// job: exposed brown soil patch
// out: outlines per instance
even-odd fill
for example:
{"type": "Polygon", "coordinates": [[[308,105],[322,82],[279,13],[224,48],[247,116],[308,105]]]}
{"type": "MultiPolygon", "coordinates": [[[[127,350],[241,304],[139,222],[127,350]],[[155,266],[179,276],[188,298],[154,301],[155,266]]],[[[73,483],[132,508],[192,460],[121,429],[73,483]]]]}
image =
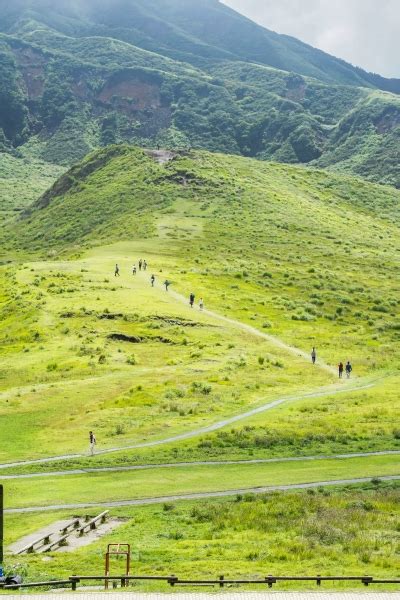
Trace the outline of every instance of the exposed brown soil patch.
{"type": "Polygon", "coordinates": [[[169,344],[173,345],[176,343],[170,339],[159,336],[144,337],[138,336],[130,336],[125,334],[117,333],[113,333],[108,335],[108,339],[115,341],[121,341],[136,344],[156,341],[165,344],[169,344]]]}

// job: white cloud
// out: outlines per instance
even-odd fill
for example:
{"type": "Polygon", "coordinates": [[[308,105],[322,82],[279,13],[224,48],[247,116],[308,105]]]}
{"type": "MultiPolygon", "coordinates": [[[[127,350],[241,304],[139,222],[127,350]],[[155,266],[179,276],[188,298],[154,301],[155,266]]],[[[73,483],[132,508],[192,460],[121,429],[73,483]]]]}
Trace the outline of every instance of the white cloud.
{"type": "Polygon", "coordinates": [[[400,77],[400,0],[220,0],[229,6],[268,28],[278,32],[294,36],[329,53],[369,70],[386,76],[400,77]]]}

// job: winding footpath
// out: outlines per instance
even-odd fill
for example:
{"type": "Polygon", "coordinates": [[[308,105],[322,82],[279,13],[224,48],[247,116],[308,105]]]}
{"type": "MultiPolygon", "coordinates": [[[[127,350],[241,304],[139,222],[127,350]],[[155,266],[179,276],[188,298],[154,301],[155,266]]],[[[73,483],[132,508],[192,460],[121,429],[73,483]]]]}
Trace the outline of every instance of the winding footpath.
{"type": "Polygon", "coordinates": [[[0,476],[1,481],[7,480],[28,479],[40,477],[55,477],[75,475],[81,475],[89,473],[113,473],[131,471],[147,470],[165,468],[165,469],[203,466],[210,467],[208,466],[251,465],[277,463],[329,460],[339,460],[385,456],[391,456],[400,455],[400,450],[389,450],[387,451],[382,451],[363,453],[363,452],[331,455],[306,456],[286,457],[278,457],[266,459],[234,460],[197,461],[170,463],[133,465],[127,466],[103,467],[86,468],[57,471],[53,471],[0,476]]]}
{"type": "MultiPolygon", "coordinates": [[[[270,486],[262,487],[242,488],[210,492],[188,493],[190,494],[164,496],[105,502],[91,502],[54,505],[5,509],[5,513],[11,514],[37,512],[46,512],[58,510],[66,510],[103,507],[112,508],[134,506],[141,506],[157,504],[169,502],[226,497],[247,493],[259,494],[268,493],[276,491],[286,491],[310,489],[321,487],[350,485],[368,483],[371,481],[371,477],[367,478],[359,478],[335,480],[307,483],[270,486]]],[[[400,480],[400,475],[398,476],[385,476],[378,478],[382,481],[393,481],[400,480]]]]}
{"type": "MultiPolygon", "coordinates": [[[[311,355],[296,347],[286,343],[274,336],[263,332],[252,326],[204,308],[201,313],[211,317],[216,320],[230,325],[237,329],[240,329],[254,336],[265,340],[277,347],[284,350],[290,354],[304,359],[309,363],[311,359],[311,355]]],[[[320,360],[319,359],[315,367],[322,369],[330,374],[337,376],[337,369],[320,360]]],[[[170,289],[167,293],[181,303],[188,304],[188,298],[186,298],[181,294],[170,289]]],[[[156,283],[154,287],[162,288],[161,284],[156,283]]]]}
{"type": "MultiPolygon", "coordinates": [[[[329,395],[336,395],[348,392],[364,390],[372,388],[375,384],[374,381],[362,384],[354,385],[352,384],[348,386],[345,384],[339,388],[336,386],[330,386],[322,388],[314,392],[310,392],[298,395],[292,395],[284,396],[258,407],[228,418],[222,420],[210,425],[195,429],[191,431],[162,439],[105,449],[97,452],[96,455],[104,455],[117,452],[136,449],[155,447],[190,439],[201,435],[219,430],[227,426],[241,421],[273,409],[283,404],[304,399],[312,399],[329,395]]],[[[0,469],[4,469],[39,464],[44,464],[59,461],[87,458],[87,454],[69,454],[38,459],[7,463],[0,464],[0,469]]]]}

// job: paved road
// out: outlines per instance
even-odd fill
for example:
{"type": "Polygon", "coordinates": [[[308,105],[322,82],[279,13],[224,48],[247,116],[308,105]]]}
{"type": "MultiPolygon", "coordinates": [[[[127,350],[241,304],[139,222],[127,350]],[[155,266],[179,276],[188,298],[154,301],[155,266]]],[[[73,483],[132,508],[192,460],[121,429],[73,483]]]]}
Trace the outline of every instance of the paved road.
{"type": "Polygon", "coordinates": [[[387,451],[363,453],[354,453],[330,455],[311,456],[281,457],[266,459],[238,460],[230,460],[200,461],[169,463],[109,467],[87,468],[66,470],[60,471],[11,475],[0,476],[0,481],[6,480],[25,479],[29,479],[39,477],[53,477],[73,475],[78,475],[90,473],[102,473],[132,471],[149,469],[172,468],[200,466],[250,465],[255,464],[281,463],[341,459],[364,458],[379,456],[385,456],[400,455],[400,450],[394,450],[392,451],[387,451]]]}
{"type": "MultiPolygon", "coordinates": [[[[371,482],[371,477],[367,478],[357,478],[295,484],[248,488],[243,488],[211,492],[203,492],[180,495],[175,495],[136,499],[105,502],[94,502],[65,504],[18,508],[9,508],[5,509],[4,513],[15,513],[46,512],[58,510],[71,510],[94,507],[105,507],[110,508],[115,507],[138,506],[157,504],[185,500],[193,500],[233,496],[237,494],[243,494],[252,493],[256,494],[267,493],[277,491],[287,491],[316,488],[320,487],[349,485],[367,483],[371,482]]],[[[396,476],[376,476],[382,481],[393,481],[400,480],[400,475],[396,476]]]]}
{"type": "MultiPolygon", "coordinates": [[[[126,591],[122,592],[111,591],[107,593],[94,591],[74,593],[56,592],[50,594],[29,594],[29,600],[65,600],[65,598],[73,600],[82,600],[86,598],[93,600],[203,600],[217,599],[218,600],[399,600],[399,592],[381,592],[372,590],[367,592],[362,591],[356,592],[324,592],[320,591],[302,592],[281,592],[277,591],[249,592],[244,591],[240,592],[206,593],[186,592],[188,593],[135,593],[126,591]]],[[[0,597],[9,600],[15,600],[16,596],[7,594],[0,597]]]]}
{"type": "MultiPolygon", "coordinates": [[[[180,434],[159,440],[155,440],[101,450],[96,452],[97,456],[121,451],[159,446],[189,439],[208,433],[214,432],[227,426],[262,413],[266,412],[286,403],[306,399],[313,399],[329,395],[335,395],[357,391],[365,390],[374,387],[375,382],[363,383],[344,385],[339,388],[335,386],[329,386],[317,389],[317,391],[294,395],[283,396],[258,407],[228,418],[224,419],[213,424],[180,434]]],[[[0,464],[0,469],[39,464],[43,464],[55,461],[68,460],[87,457],[87,454],[70,454],[38,459],[7,463],[0,464]]]]}

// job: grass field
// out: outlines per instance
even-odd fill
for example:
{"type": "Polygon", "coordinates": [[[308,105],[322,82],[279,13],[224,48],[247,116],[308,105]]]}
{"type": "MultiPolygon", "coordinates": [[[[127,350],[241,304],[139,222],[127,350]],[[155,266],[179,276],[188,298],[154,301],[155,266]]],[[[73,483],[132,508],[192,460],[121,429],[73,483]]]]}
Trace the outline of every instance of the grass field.
{"type": "Polygon", "coordinates": [[[62,175],[65,169],[56,165],[36,160],[28,156],[24,158],[21,157],[17,158],[5,153],[0,153],[0,223],[26,208],[43,193],[46,189],[52,185],[55,179],[62,175]]]}
{"type": "MultiPolygon", "coordinates": [[[[326,456],[323,460],[263,464],[190,466],[13,480],[4,479],[7,508],[99,502],[285,484],[399,475],[399,457],[393,454],[335,459],[334,454],[399,450],[400,446],[398,383],[399,335],[398,218],[399,192],[326,173],[196,152],[161,166],[141,151],[123,147],[99,152],[62,179],[50,195],[17,222],[2,229],[4,264],[1,268],[0,464],[63,457],[59,460],[0,469],[0,476],[78,468],[260,458],[326,456]],[[354,368],[351,380],[338,381],[336,365],[351,359],[354,368]],[[96,431],[98,455],[88,457],[88,430],[96,431]],[[134,276],[131,268],[143,257],[149,269],[134,276]],[[317,365],[311,365],[311,347],[317,346],[317,365]],[[188,295],[196,293],[195,308],[188,306],[188,295]],[[162,286],[165,278],[172,282],[168,294],[162,286]],[[151,273],[157,278],[155,288],[150,285],[151,273]],[[113,277],[116,262],[122,276],[113,277]],[[198,309],[203,296],[206,310],[198,309]]],[[[348,567],[368,564],[340,538],[341,549],[329,547],[327,566],[343,568],[342,551],[349,555],[348,567]]],[[[100,545],[68,555],[67,564],[95,565],[93,556],[99,556],[100,545]]],[[[158,512],[175,526],[175,511],[140,507],[143,522],[158,512]]],[[[305,568],[318,567],[318,550],[308,547],[298,564],[305,568]]],[[[377,573],[392,572],[394,562],[386,558],[372,563],[377,573]]],[[[22,517],[30,530],[46,518],[34,514],[22,517]]],[[[134,508],[116,511],[130,520],[124,533],[130,538],[134,508]]],[[[223,556],[234,556],[232,570],[245,568],[235,549],[223,556]]],[[[230,531],[239,517],[228,509],[225,528],[230,531]]],[[[41,557],[23,560],[37,576],[41,557]]],[[[389,486],[390,503],[398,501],[398,486],[389,486]]],[[[345,494],[380,494],[379,490],[355,490],[345,494]]],[[[388,538],[393,550],[399,537],[392,529],[388,538]]],[[[49,573],[60,565],[58,556],[53,555],[49,573]]],[[[272,546],[285,543],[275,531],[272,546]]],[[[288,515],[292,499],[309,496],[288,495],[288,515]]],[[[190,532],[190,518],[181,517],[190,532]]],[[[194,546],[186,545],[187,560],[194,546]]],[[[355,528],[345,521],[350,536],[355,528]]],[[[185,574],[192,568],[183,560],[185,574]]],[[[335,491],[334,502],[343,502],[335,491]]],[[[169,562],[160,557],[162,569],[169,562]]],[[[16,517],[9,515],[7,528],[16,517]]]]}
{"type": "Polygon", "coordinates": [[[158,497],[200,492],[214,492],[267,486],[317,482],[333,480],[350,479],[356,476],[361,478],[398,475],[399,455],[351,459],[308,461],[292,463],[200,466],[164,468],[156,468],[140,471],[105,473],[94,473],[53,478],[49,487],[47,477],[7,481],[8,498],[6,505],[12,508],[34,507],[81,503],[99,502],[103,503],[141,498],[158,497]]]}
{"type": "MultiPolygon", "coordinates": [[[[395,483],[331,489],[323,488],[314,491],[255,496],[251,494],[221,500],[169,503],[148,507],[113,509],[112,514],[127,519],[114,533],[88,547],[70,553],[52,554],[44,561],[41,555],[19,556],[17,569],[32,580],[69,576],[73,573],[97,574],[102,571],[105,542],[131,541],[132,545],[132,573],[137,574],[150,574],[213,578],[223,574],[227,577],[263,577],[268,573],[287,575],[311,574],[372,575],[391,577],[399,575],[396,554],[399,542],[399,527],[397,515],[399,488],[395,483]]],[[[12,543],[22,535],[50,523],[57,518],[69,517],[71,513],[59,512],[6,515],[6,543],[12,543]]],[[[169,590],[162,585],[142,584],[134,586],[141,590],[169,590]]],[[[113,572],[120,573],[121,565],[114,561],[113,572]]],[[[291,585],[279,584],[278,589],[285,589],[291,585]]],[[[305,589],[313,589],[313,584],[304,584],[305,589]]],[[[335,585],[323,584],[326,589],[335,585]]],[[[342,590],[344,585],[336,584],[342,590]]]]}

